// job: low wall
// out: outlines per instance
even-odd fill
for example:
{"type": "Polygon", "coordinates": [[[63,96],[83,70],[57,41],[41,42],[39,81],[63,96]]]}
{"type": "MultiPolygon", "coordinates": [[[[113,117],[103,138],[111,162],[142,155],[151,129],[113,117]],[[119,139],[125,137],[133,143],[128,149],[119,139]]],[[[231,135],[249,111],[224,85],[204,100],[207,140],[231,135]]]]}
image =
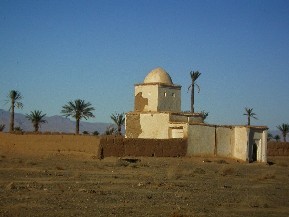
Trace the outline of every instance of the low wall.
{"type": "Polygon", "coordinates": [[[268,156],[289,156],[289,142],[278,142],[270,141],[269,143],[268,141],[267,148],[267,152],[268,156]]]}
{"type": "Polygon", "coordinates": [[[89,153],[94,155],[98,154],[99,142],[100,141],[99,137],[94,136],[76,135],[56,135],[34,134],[23,134],[25,135],[20,134],[0,133],[0,152],[5,154],[6,153],[18,153],[33,154],[35,155],[50,152],[70,151],[83,152],[89,153]]]}
{"type": "Polygon", "coordinates": [[[106,157],[113,156],[117,157],[130,156],[144,156],[169,157],[186,156],[187,148],[187,140],[181,139],[131,139],[122,137],[110,136],[103,136],[99,137],[86,135],[64,135],[60,134],[55,135],[45,134],[20,134],[0,133],[0,154],[16,154],[37,155],[41,155],[53,152],[83,152],[95,155],[99,157],[106,157]]]}
{"type": "Polygon", "coordinates": [[[110,136],[104,136],[106,137],[101,137],[100,142],[100,151],[99,155],[102,157],[117,156],[115,157],[130,156],[146,156],[150,157],[154,156],[159,157],[169,157],[186,156],[187,148],[187,140],[181,139],[136,139],[120,137],[110,136]]]}

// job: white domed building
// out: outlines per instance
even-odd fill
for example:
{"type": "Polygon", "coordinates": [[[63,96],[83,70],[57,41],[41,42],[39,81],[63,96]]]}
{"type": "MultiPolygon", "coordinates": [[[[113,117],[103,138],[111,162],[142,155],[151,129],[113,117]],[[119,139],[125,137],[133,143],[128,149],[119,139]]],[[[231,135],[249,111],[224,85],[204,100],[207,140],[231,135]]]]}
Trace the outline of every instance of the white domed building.
{"type": "Polygon", "coordinates": [[[252,161],[267,162],[267,132],[268,128],[265,126],[228,126],[205,124],[201,113],[185,113],[181,111],[181,86],[174,84],[169,74],[162,68],[159,67],[149,72],[145,78],[143,83],[135,84],[135,98],[134,111],[126,113],[126,138],[163,139],[168,139],[181,138],[187,140],[187,156],[214,156],[234,158],[240,159],[246,161],[252,161]]]}
{"type": "Polygon", "coordinates": [[[203,123],[202,115],[198,113],[193,114],[183,113],[181,111],[181,86],[174,84],[169,74],[162,68],[158,67],[148,73],[144,80],[144,82],[140,84],[135,84],[135,100],[134,111],[126,114],[126,138],[153,138],[157,139],[180,138],[185,138],[187,123],[192,122],[203,123]]]}

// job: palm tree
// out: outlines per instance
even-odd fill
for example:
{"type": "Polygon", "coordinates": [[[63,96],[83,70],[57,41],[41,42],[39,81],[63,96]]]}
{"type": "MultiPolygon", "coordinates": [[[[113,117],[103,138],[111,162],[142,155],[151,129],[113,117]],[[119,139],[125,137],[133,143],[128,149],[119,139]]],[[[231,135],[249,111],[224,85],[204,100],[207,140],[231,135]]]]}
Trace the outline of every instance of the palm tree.
{"type": "Polygon", "coordinates": [[[22,109],[23,107],[23,105],[21,101],[22,100],[22,96],[20,92],[15,90],[11,90],[8,95],[8,98],[7,102],[11,101],[11,105],[9,109],[10,113],[10,126],[9,131],[12,132],[14,131],[14,113],[15,107],[22,109]]]}
{"type": "Polygon", "coordinates": [[[91,103],[89,102],[86,103],[85,101],[80,99],[76,99],[73,103],[73,101],[69,101],[67,104],[62,107],[63,108],[61,112],[62,114],[63,112],[63,116],[67,117],[70,116],[76,119],[76,127],[75,132],[78,136],[79,132],[79,124],[81,119],[83,118],[87,120],[87,119],[91,117],[95,117],[92,112],[92,111],[96,110],[91,106],[91,103]]]}
{"type": "Polygon", "coordinates": [[[286,142],[286,137],[289,131],[289,124],[282,123],[284,124],[277,126],[277,130],[278,128],[281,132],[283,137],[284,142],[286,142]]]}
{"type": "Polygon", "coordinates": [[[280,136],[279,135],[275,135],[274,138],[276,141],[277,142],[281,141],[280,140],[280,136]]]}
{"type": "Polygon", "coordinates": [[[196,85],[196,81],[201,74],[199,71],[192,71],[190,72],[191,78],[191,82],[192,82],[190,86],[188,88],[188,92],[191,87],[191,113],[194,113],[194,90],[195,84],[198,88],[198,92],[200,92],[200,88],[199,87],[197,83],[196,85]]]}
{"type": "Polygon", "coordinates": [[[116,130],[113,126],[114,125],[110,125],[106,128],[106,132],[105,130],[104,135],[113,135],[114,134],[116,130]]]}
{"type": "Polygon", "coordinates": [[[32,122],[34,128],[34,132],[38,132],[40,125],[40,124],[45,123],[47,123],[47,121],[43,118],[47,115],[46,114],[42,114],[41,115],[42,111],[36,110],[32,111],[31,110],[30,114],[26,114],[26,118],[32,122]]]}
{"type": "Polygon", "coordinates": [[[248,119],[247,125],[250,126],[250,122],[251,118],[253,118],[257,120],[256,114],[254,113],[253,112],[253,108],[247,108],[246,106],[245,111],[247,112],[242,115],[246,115],[248,119]]]}
{"type": "Polygon", "coordinates": [[[123,126],[125,122],[125,118],[124,113],[118,114],[120,113],[117,113],[113,114],[110,116],[111,118],[117,126],[118,130],[117,128],[118,132],[118,135],[121,135],[121,130],[122,124],[123,126]]]}

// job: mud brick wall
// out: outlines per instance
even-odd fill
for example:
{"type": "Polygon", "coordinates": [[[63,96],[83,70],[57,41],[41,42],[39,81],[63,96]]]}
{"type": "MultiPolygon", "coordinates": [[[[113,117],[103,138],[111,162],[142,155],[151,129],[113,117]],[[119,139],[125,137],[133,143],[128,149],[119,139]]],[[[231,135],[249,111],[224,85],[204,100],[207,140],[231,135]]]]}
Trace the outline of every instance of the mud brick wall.
{"type": "Polygon", "coordinates": [[[272,141],[268,142],[267,148],[267,152],[268,156],[289,156],[289,142],[275,142],[272,141]]]}
{"type": "Polygon", "coordinates": [[[83,152],[96,155],[98,154],[99,144],[100,140],[99,137],[93,136],[77,135],[55,134],[36,134],[30,133],[24,134],[20,134],[0,133],[0,154],[5,152],[14,153],[21,153],[25,152],[27,154],[36,155],[40,153],[59,152],[83,152]]]}
{"type": "Polygon", "coordinates": [[[187,140],[181,139],[136,139],[120,137],[110,136],[103,136],[100,140],[100,152],[99,154],[103,157],[116,156],[116,157],[129,156],[133,156],[137,157],[140,156],[144,156],[153,157],[151,156],[160,157],[171,157],[186,156],[187,150],[187,140]]]}

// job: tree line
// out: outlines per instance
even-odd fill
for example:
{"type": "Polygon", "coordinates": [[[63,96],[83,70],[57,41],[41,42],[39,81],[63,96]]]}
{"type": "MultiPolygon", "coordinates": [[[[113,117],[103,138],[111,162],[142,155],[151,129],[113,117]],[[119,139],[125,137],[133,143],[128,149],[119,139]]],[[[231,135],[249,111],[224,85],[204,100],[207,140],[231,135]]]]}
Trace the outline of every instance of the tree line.
{"type": "MultiPolygon", "coordinates": [[[[75,119],[75,134],[79,135],[80,120],[84,118],[86,120],[92,117],[95,117],[93,113],[95,109],[90,102],[86,102],[80,99],[73,100],[75,101],[70,101],[62,107],[61,114],[65,117],[71,117],[75,119]]],[[[22,99],[23,99],[22,95],[19,91],[15,90],[11,90],[8,95],[6,102],[11,104],[9,108],[10,113],[10,117],[9,132],[13,132],[18,129],[14,126],[15,112],[15,108],[22,109],[23,107],[22,99]]],[[[46,114],[44,114],[39,110],[34,110],[24,116],[32,123],[34,128],[34,132],[38,132],[41,124],[48,123],[45,119],[46,114]]],[[[114,134],[121,135],[121,129],[124,124],[125,120],[124,113],[115,113],[110,116],[113,121],[117,127],[117,130],[113,126],[109,126],[105,133],[106,134],[114,134]]],[[[0,131],[4,130],[5,126],[4,124],[0,124],[0,131]]],[[[98,131],[94,131],[94,135],[98,135],[98,131]]]]}
{"type": "MultiPolygon", "coordinates": [[[[79,134],[79,124],[81,119],[83,118],[86,120],[91,117],[95,117],[92,112],[95,110],[92,106],[90,102],[86,102],[80,99],[73,100],[75,101],[70,101],[62,107],[61,114],[66,117],[72,116],[71,117],[75,118],[76,122],[75,130],[75,134],[79,134]]],[[[10,123],[9,132],[13,132],[15,128],[14,127],[14,112],[15,108],[23,108],[22,100],[22,96],[20,92],[16,90],[10,90],[8,97],[8,101],[10,101],[11,105],[9,109],[10,113],[10,123]]],[[[117,128],[116,130],[112,125],[108,127],[105,133],[107,135],[115,133],[116,134],[121,135],[121,128],[124,124],[125,120],[125,117],[123,113],[115,113],[110,116],[113,121],[116,124],[117,128]]],[[[195,85],[198,89],[198,92],[200,92],[200,88],[196,81],[200,76],[202,74],[198,71],[191,71],[190,74],[191,79],[191,83],[188,88],[188,92],[191,88],[191,113],[195,112],[194,106],[195,100],[195,85]]],[[[26,118],[31,121],[36,132],[38,132],[40,124],[46,123],[46,120],[43,118],[47,115],[42,113],[42,111],[36,110],[30,112],[30,114],[26,114],[26,118]]],[[[251,118],[257,119],[256,114],[254,113],[252,108],[245,107],[245,112],[243,115],[247,116],[247,125],[250,126],[251,124],[251,118]]],[[[286,142],[286,137],[289,132],[289,124],[282,123],[284,124],[275,127],[280,130],[283,137],[284,142],[286,142]]],[[[209,114],[208,112],[202,111],[201,114],[204,120],[206,119],[209,114]]],[[[1,124],[0,127],[0,131],[4,130],[5,125],[1,124]]],[[[280,140],[280,136],[276,135],[273,139],[280,140]]],[[[269,132],[268,139],[270,139],[273,137],[269,132]]],[[[99,134],[96,130],[93,134],[99,134]]],[[[88,133],[86,130],[84,133],[88,133]]]]}

